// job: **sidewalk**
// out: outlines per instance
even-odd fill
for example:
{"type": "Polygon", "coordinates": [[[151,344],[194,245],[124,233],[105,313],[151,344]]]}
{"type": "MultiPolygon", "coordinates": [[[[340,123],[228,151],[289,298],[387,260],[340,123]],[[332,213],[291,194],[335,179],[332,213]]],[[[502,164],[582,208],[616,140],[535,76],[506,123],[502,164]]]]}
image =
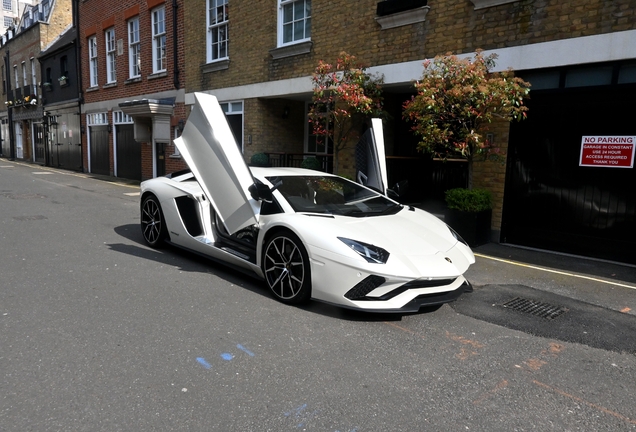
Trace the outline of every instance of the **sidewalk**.
{"type": "Polygon", "coordinates": [[[473,248],[477,261],[466,274],[467,279],[477,288],[487,285],[520,285],[567,297],[616,311],[636,315],[636,266],[555,253],[517,247],[503,244],[491,243],[473,248]]]}

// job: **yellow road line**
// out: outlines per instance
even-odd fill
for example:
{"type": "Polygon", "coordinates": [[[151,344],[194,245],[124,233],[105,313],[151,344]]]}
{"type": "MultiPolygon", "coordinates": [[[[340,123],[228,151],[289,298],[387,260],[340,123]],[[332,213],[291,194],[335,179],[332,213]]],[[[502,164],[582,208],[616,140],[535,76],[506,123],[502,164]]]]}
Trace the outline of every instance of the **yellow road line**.
{"type": "Polygon", "coordinates": [[[583,279],[606,284],[627,288],[636,290],[636,286],[629,285],[588,276],[581,275],[560,271],[537,266],[527,264],[509,260],[494,257],[477,253],[473,255],[483,258],[508,264],[542,271],[552,273],[583,279]]]}

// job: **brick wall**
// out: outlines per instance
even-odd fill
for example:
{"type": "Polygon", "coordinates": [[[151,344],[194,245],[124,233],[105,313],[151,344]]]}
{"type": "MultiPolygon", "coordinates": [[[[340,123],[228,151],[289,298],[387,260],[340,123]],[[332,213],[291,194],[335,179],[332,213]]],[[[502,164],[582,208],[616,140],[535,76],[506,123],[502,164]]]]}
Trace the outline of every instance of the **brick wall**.
{"type": "MultiPolygon", "coordinates": [[[[85,0],[79,2],[80,25],[78,37],[81,51],[81,62],[84,103],[94,106],[106,107],[100,111],[108,111],[109,120],[112,124],[112,110],[119,110],[119,101],[149,98],[168,97],[176,95],[176,90],[185,86],[185,54],[183,33],[185,25],[183,10],[184,0],[178,0],[175,8],[172,1],[158,0],[137,1],[133,0],[113,1],[85,0]],[[161,6],[165,6],[166,50],[166,71],[153,75],[152,54],[152,26],[151,10],[161,6]],[[141,78],[129,79],[128,34],[128,20],[139,17],[139,33],[141,48],[141,78]],[[106,83],[106,56],[105,31],[114,27],[116,44],[121,43],[124,51],[116,56],[116,83],[106,83]],[[90,36],[97,36],[98,86],[89,89],[90,79],[87,41],[90,36]],[[176,47],[173,38],[173,16],[177,14],[177,40],[176,47]],[[175,69],[174,58],[175,49],[177,53],[177,65],[175,69]]],[[[142,178],[152,178],[152,146],[147,143],[142,143],[142,178]]],[[[185,106],[179,100],[175,105],[172,121],[172,137],[179,119],[186,119],[185,106]]],[[[166,158],[166,172],[179,170],[187,167],[181,158],[166,158]]],[[[84,165],[88,167],[86,135],[83,135],[84,165]]],[[[110,140],[110,154],[111,172],[113,172],[113,138],[111,133],[110,140]]],[[[171,143],[166,150],[166,156],[174,154],[174,147],[171,143]]],[[[83,115],[81,124],[85,126],[86,119],[83,115]]]]}
{"type": "MultiPolygon", "coordinates": [[[[472,52],[478,49],[494,50],[501,48],[636,29],[636,0],[523,0],[474,11],[474,4],[468,0],[432,0],[425,22],[384,30],[375,21],[377,0],[339,1],[313,0],[312,5],[312,47],[310,53],[274,60],[269,52],[277,46],[277,1],[228,0],[231,11],[229,24],[230,44],[228,70],[204,73],[201,68],[206,62],[206,30],[204,2],[186,4],[185,21],[192,24],[185,28],[187,92],[216,89],[307,76],[313,72],[319,60],[334,62],[340,51],[346,51],[368,66],[382,65],[431,58],[439,54],[472,52]]],[[[286,151],[289,147],[297,150],[302,138],[301,127],[293,129],[283,127],[294,123],[275,118],[282,105],[290,102],[245,100],[245,136],[252,134],[253,144],[245,147],[246,158],[259,151],[286,151]]],[[[507,149],[509,124],[505,123],[491,126],[497,143],[501,148],[502,158],[474,163],[474,186],[491,189],[494,199],[493,228],[498,230],[501,224],[505,170],[504,156],[507,149]]],[[[344,154],[340,164],[348,168],[352,161],[344,154]]]]}
{"type": "Polygon", "coordinates": [[[473,3],[467,0],[437,0],[429,2],[431,7],[424,22],[382,31],[375,21],[377,0],[357,0],[353,14],[350,0],[328,1],[313,0],[312,5],[312,49],[310,53],[273,61],[269,51],[276,47],[277,1],[230,0],[230,69],[203,74],[200,67],[206,62],[205,51],[206,25],[204,17],[205,2],[186,4],[185,21],[193,24],[185,28],[187,84],[188,91],[206,90],[310,75],[319,60],[334,61],[340,51],[347,51],[369,65],[378,65],[422,59],[449,52],[458,53],[471,52],[478,48],[491,49],[627,30],[636,28],[636,0],[526,0],[475,11],[473,3]]]}

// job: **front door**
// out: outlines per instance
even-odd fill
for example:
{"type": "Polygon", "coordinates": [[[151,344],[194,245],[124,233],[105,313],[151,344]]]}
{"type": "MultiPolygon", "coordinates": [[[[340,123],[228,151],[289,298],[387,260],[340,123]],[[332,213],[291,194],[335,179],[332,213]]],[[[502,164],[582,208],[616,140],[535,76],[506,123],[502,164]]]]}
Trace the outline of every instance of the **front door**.
{"type": "Polygon", "coordinates": [[[155,163],[156,169],[156,177],[166,176],[165,159],[165,155],[166,143],[162,143],[158,142],[156,145],[156,159],[155,163]]]}
{"type": "Polygon", "coordinates": [[[16,142],[15,144],[16,154],[16,158],[21,159],[25,158],[24,157],[23,145],[22,126],[20,122],[15,122],[15,138],[16,142]]]}
{"type": "Polygon", "coordinates": [[[33,132],[34,158],[34,162],[44,164],[45,162],[45,142],[44,125],[41,123],[33,123],[33,132]]]}

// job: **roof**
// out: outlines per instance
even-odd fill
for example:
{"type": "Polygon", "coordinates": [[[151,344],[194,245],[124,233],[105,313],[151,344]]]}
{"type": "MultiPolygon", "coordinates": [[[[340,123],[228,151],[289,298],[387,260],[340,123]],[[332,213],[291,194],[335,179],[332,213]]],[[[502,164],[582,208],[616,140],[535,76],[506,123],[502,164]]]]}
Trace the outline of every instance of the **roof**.
{"type": "Polygon", "coordinates": [[[75,27],[69,26],[56,40],[42,51],[38,56],[38,58],[42,58],[50,56],[63,49],[70,45],[74,44],[76,40],[77,33],[75,27]]]}

